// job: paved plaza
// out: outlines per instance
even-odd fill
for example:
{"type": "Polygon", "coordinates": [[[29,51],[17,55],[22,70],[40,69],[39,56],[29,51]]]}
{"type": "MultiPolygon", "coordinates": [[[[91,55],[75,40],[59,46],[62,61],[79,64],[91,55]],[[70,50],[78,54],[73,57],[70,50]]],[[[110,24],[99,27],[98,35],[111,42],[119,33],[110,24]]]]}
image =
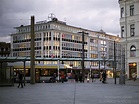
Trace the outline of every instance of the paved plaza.
{"type": "Polygon", "coordinates": [[[139,104],[139,79],[136,81],[135,82],[131,80],[130,81],[126,81],[126,84],[124,85],[120,85],[117,78],[117,84],[114,84],[114,80],[112,79],[108,79],[107,81],[108,83],[107,84],[103,84],[98,80],[92,83],[93,82],[87,83],[88,82],[82,83],[76,83],[72,80],[67,81],[69,82],[61,83],[37,83],[32,85],[32,84],[27,83],[25,87],[24,85],[24,88],[17,88],[17,84],[14,85],[14,87],[0,87],[0,104],[139,104]]]}

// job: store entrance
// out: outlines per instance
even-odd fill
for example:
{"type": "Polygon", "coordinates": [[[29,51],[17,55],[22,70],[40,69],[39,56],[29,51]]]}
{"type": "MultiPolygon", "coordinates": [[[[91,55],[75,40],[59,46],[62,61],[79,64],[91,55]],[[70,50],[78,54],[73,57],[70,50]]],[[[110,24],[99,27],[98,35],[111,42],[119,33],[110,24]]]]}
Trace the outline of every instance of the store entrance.
{"type": "Polygon", "coordinates": [[[36,81],[36,82],[40,82],[40,73],[39,69],[36,69],[36,79],[35,77],[36,81]]]}
{"type": "Polygon", "coordinates": [[[137,72],[137,64],[135,63],[129,63],[129,79],[133,79],[132,78],[133,73],[137,72]]]}

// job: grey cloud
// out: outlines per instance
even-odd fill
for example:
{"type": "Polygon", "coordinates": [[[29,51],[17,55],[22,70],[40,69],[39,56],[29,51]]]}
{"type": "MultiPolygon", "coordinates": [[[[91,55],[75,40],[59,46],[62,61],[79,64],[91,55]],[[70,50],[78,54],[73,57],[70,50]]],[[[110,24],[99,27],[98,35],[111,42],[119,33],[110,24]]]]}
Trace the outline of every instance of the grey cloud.
{"type": "Polygon", "coordinates": [[[34,3],[35,2],[31,2],[31,0],[26,1],[28,0],[3,0],[2,6],[3,12],[8,13],[18,13],[22,12],[23,13],[33,10],[32,8],[34,3]]]}
{"type": "Polygon", "coordinates": [[[104,31],[115,34],[119,33],[119,8],[118,1],[116,0],[1,0],[0,3],[0,36],[9,36],[7,35],[14,31],[13,27],[20,26],[21,24],[25,25],[29,24],[30,21],[29,20],[31,15],[35,15],[35,19],[36,21],[45,20],[48,18],[48,14],[51,13],[52,13],[56,14],[57,18],[61,20],[65,20],[66,17],[67,24],[69,24],[75,26],[89,29],[93,30],[97,30],[97,31],[101,29],[101,27],[104,28],[104,31]]]}

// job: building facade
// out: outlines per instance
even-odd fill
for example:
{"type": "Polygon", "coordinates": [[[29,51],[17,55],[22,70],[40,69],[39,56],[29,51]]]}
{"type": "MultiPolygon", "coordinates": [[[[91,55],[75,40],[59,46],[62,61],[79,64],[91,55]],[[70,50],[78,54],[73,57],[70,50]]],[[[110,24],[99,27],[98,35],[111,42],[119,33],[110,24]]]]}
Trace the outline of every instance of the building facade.
{"type": "Polygon", "coordinates": [[[121,34],[121,38],[122,38],[121,40],[125,46],[125,70],[128,78],[132,79],[132,74],[135,72],[137,72],[137,77],[139,77],[139,28],[138,30],[139,26],[139,0],[119,0],[120,10],[121,17],[120,18],[121,34]]]}
{"type": "Polygon", "coordinates": [[[0,42],[0,57],[8,57],[10,55],[11,47],[10,43],[0,42]]]}
{"type": "MultiPolygon", "coordinates": [[[[51,20],[46,22],[47,21],[36,22],[34,29],[35,29],[35,57],[48,58],[82,58],[82,34],[78,32],[80,32],[84,31],[89,34],[85,34],[84,39],[84,57],[87,58],[101,59],[105,60],[100,62],[100,68],[99,66],[99,62],[97,61],[93,61],[85,62],[85,68],[92,69],[100,69],[98,68],[105,69],[103,68],[108,69],[113,68],[113,63],[106,60],[108,59],[112,59],[113,61],[114,55],[113,57],[114,47],[114,41],[116,44],[116,50],[117,58],[117,69],[119,69],[120,70],[122,66],[120,57],[122,52],[121,49],[122,49],[120,43],[119,43],[121,38],[119,36],[115,36],[107,34],[101,30],[97,32],[95,31],[85,29],[68,25],[64,22],[60,21],[56,18],[52,18],[51,20]]],[[[16,56],[23,57],[30,57],[30,43],[31,39],[30,32],[30,25],[26,25],[26,26],[21,25],[21,26],[15,28],[17,33],[11,34],[11,45],[12,49],[11,54],[14,58],[16,56]]],[[[81,67],[81,62],[79,61],[66,61],[63,63],[71,66],[76,69],[80,69],[81,67]]],[[[41,62],[37,62],[37,63],[48,64],[57,64],[57,61],[53,62],[49,61],[45,61],[41,62]]]]}
{"type": "MultiPolygon", "coordinates": [[[[10,80],[9,80],[11,76],[9,75],[11,75],[9,68],[8,66],[7,68],[7,63],[3,61],[1,62],[0,63],[0,86],[1,86],[6,83],[10,83],[11,84],[10,80]],[[10,74],[5,74],[9,72],[10,74]]],[[[2,42],[0,42],[0,57],[9,57],[10,55],[11,47],[10,43],[2,42]]]]}

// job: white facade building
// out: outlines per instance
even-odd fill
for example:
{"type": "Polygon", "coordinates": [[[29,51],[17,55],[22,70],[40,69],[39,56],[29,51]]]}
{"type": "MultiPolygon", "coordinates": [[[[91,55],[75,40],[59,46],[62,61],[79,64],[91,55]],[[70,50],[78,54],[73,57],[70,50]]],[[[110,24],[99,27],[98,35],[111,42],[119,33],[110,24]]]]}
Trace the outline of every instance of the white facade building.
{"type": "MultiPolygon", "coordinates": [[[[60,21],[55,18],[50,21],[46,22],[40,22],[42,23],[37,22],[35,25],[35,55],[36,57],[47,58],[51,57],[56,58],[54,57],[61,58],[81,58],[82,56],[82,34],[78,32],[80,32],[84,31],[89,34],[85,35],[84,41],[84,46],[85,58],[91,58],[98,59],[96,58],[104,59],[104,61],[107,59],[113,59],[114,43],[115,40],[116,44],[116,52],[118,56],[117,55],[117,60],[119,60],[117,63],[117,69],[121,69],[122,65],[121,58],[121,46],[119,43],[121,38],[119,36],[115,36],[104,33],[106,32],[100,31],[98,32],[85,29],[68,25],[64,22],[60,21]]],[[[12,34],[11,35],[11,40],[12,56],[29,57],[30,57],[30,43],[31,39],[30,34],[30,25],[25,26],[21,25],[20,27],[16,27],[16,33],[12,34]]],[[[90,62],[85,62],[85,66],[86,68],[97,69],[99,68],[99,64],[98,61],[94,61],[90,62]]],[[[72,62],[65,61],[64,64],[72,65],[73,67],[77,68],[81,68],[81,62],[77,61],[70,61],[72,62]]],[[[111,63],[107,62],[101,62],[101,68],[113,68],[112,61],[111,63]]],[[[57,64],[57,62],[44,61],[42,62],[37,62],[40,63],[47,64],[54,63],[52,64],[57,64]]]]}
{"type": "Polygon", "coordinates": [[[124,45],[125,43],[125,66],[127,77],[131,79],[132,78],[132,74],[135,72],[137,72],[137,77],[139,77],[139,0],[119,0],[120,9],[121,15],[120,21],[121,31],[121,37],[122,37],[121,41],[122,41],[124,45]]]}

